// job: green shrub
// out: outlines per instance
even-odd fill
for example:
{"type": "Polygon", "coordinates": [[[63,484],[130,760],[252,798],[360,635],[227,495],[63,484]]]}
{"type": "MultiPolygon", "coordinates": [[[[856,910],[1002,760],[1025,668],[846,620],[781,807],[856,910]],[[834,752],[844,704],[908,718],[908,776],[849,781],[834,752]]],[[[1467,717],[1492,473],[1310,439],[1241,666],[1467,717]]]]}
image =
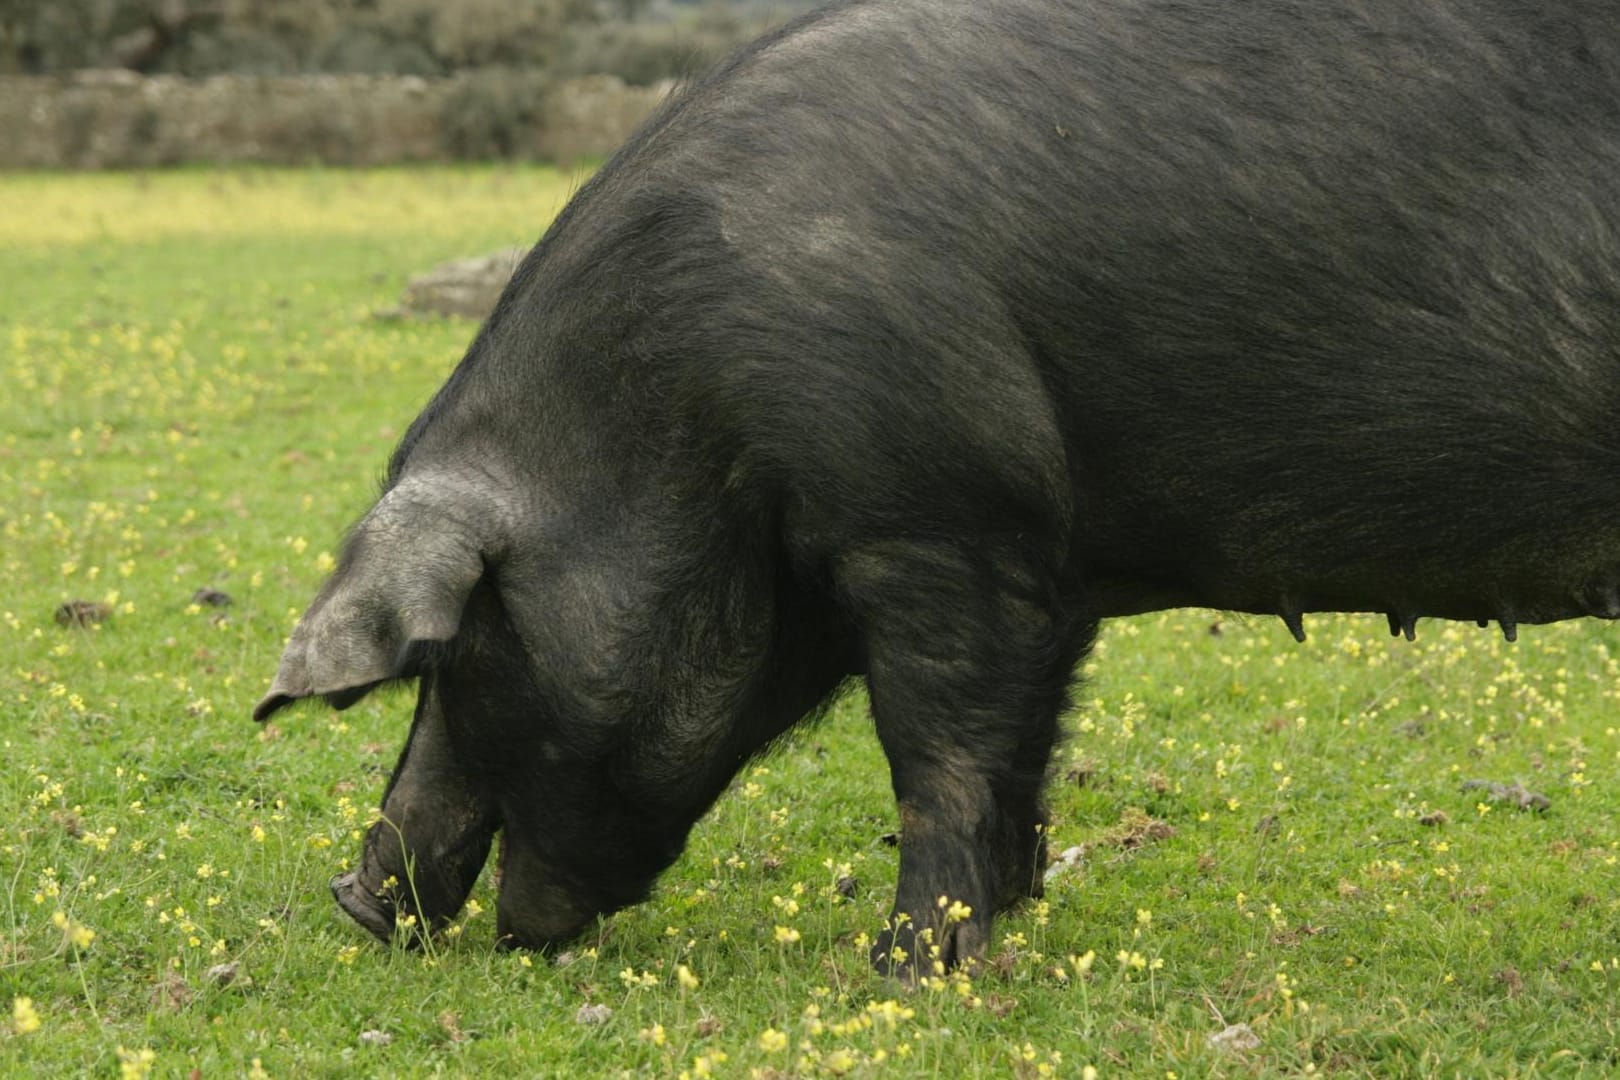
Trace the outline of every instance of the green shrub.
{"type": "Polygon", "coordinates": [[[612,74],[632,85],[651,85],[666,79],[685,79],[697,75],[752,36],[754,28],[741,25],[721,30],[699,28],[691,19],[674,22],[618,23],[608,22],[573,27],[565,34],[556,65],[558,75],[612,74]]]}
{"type": "Polygon", "coordinates": [[[543,100],[549,80],[540,72],[507,68],[487,68],[463,75],[441,106],[441,130],[446,152],[457,159],[483,160],[516,157],[530,143],[541,121],[543,100]]]}
{"type": "Polygon", "coordinates": [[[332,37],[313,57],[314,67],[321,72],[351,74],[394,74],[432,77],[444,74],[442,66],[423,42],[386,30],[367,27],[332,37]]]}
{"type": "Polygon", "coordinates": [[[297,74],[304,68],[297,45],[270,31],[250,26],[223,28],[216,33],[191,35],[182,46],[163,59],[164,70],[195,77],[229,73],[245,75],[270,76],[297,74]]]}

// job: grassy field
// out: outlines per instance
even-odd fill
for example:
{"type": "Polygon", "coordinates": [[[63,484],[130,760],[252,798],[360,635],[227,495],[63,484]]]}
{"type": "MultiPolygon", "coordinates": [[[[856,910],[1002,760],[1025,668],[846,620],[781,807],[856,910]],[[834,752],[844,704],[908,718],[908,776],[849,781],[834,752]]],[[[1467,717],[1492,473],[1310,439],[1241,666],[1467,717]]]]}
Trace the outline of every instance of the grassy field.
{"type": "Polygon", "coordinates": [[[376,321],[413,270],[535,238],[572,186],[544,169],[0,177],[0,900],[0,1075],[9,1076],[1046,1076],[1603,1076],[1620,1069],[1620,938],[1615,635],[1597,623],[1524,628],[1517,646],[1471,626],[1420,624],[1417,644],[1389,640],[1381,618],[1312,618],[1310,643],[1296,647],[1280,623],[1191,611],[1111,623],[1088,670],[1053,779],[1054,851],[1070,851],[1042,902],[1002,919],[986,968],[908,992],[868,971],[863,944],[881,925],[896,873],[895,813],[860,691],[736,782],[648,903],[613,917],[561,957],[496,954],[487,881],[463,920],[424,955],[382,949],[335,909],[325,882],[350,860],[409,724],[409,696],[375,698],[342,715],[306,707],[260,731],[248,719],[294,620],[330,565],[344,528],[367,504],[394,439],[459,357],[470,323],[376,321]],[[85,629],[56,622],[59,604],[105,604],[106,619],[85,629]],[[1521,783],[1546,803],[1529,809],[1468,782],[1521,783]]]}

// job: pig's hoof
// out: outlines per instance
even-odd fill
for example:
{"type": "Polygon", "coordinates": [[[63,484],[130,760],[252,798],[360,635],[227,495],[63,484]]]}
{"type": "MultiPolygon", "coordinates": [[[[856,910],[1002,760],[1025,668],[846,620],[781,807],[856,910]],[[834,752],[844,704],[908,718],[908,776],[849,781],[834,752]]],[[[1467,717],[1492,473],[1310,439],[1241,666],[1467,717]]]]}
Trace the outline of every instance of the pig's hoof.
{"type": "Polygon", "coordinates": [[[370,892],[361,885],[355,871],[333,877],[329,884],[332,894],[343,911],[385,943],[392,943],[395,927],[395,907],[391,902],[370,892]]]}

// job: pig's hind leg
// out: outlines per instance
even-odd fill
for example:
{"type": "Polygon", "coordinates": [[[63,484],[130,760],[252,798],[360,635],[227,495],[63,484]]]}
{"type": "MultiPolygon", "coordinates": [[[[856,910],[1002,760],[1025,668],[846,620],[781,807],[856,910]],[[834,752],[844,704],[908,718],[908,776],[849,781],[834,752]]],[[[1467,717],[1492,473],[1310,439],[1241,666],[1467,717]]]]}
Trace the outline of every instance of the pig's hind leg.
{"type": "Polygon", "coordinates": [[[890,924],[872,951],[877,968],[908,978],[930,975],[980,959],[988,946],[992,915],[1026,896],[1039,895],[1044,847],[1043,783],[1074,664],[1091,642],[1096,627],[1067,611],[1050,576],[1015,546],[890,542],[868,545],[839,561],[839,585],[861,628],[877,732],[889,761],[901,822],[899,881],[890,924]]]}

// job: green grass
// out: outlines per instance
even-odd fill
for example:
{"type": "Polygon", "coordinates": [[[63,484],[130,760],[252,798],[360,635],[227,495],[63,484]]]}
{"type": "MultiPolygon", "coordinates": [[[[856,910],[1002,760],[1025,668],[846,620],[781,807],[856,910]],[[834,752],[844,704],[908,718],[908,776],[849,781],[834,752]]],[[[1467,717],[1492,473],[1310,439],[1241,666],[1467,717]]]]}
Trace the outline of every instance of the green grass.
{"type": "Polygon", "coordinates": [[[563,959],[496,954],[491,891],[428,955],[384,950],[338,913],[324,883],[351,858],[408,726],[408,695],[381,696],[341,715],[306,707],[260,731],[247,716],[349,523],[367,504],[393,441],[459,357],[471,324],[376,322],[413,270],[534,238],[572,183],[543,169],[0,177],[0,773],[0,1075],[163,1076],[758,1075],[1134,1076],[1601,1076],[1620,1066],[1616,675],[1611,632],[1595,623],[1524,629],[1517,646],[1471,627],[1421,624],[1417,645],[1389,641],[1381,618],[1316,618],[1302,647],[1277,623],[1193,611],[1121,621],[1105,629],[1055,770],[1053,849],[1086,849],[1038,905],[1003,918],[985,970],[907,992],[869,972],[861,944],[882,925],[897,866],[886,771],[858,691],[737,782],[648,903],[606,920],[563,959]],[[1544,814],[1486,803],[1467,780],[1522,782],[1551,800],[1544,814]],[[73,598],[110,604],[108,621],[89,630],[58,627],[52,612],[73,598]],[[1208,1036],[1241,1022],[1260,1042],[1237,1052],[1211,1047],[1208,1036]],[[202,586],[230,593],[228,609],[192,604],[202,586]],[[579,1023],[582,1005],[610,1007],[605,1023],[579,1023]],[[859,883],[853,900],[832,888],[847,873],[859,883]]]}

